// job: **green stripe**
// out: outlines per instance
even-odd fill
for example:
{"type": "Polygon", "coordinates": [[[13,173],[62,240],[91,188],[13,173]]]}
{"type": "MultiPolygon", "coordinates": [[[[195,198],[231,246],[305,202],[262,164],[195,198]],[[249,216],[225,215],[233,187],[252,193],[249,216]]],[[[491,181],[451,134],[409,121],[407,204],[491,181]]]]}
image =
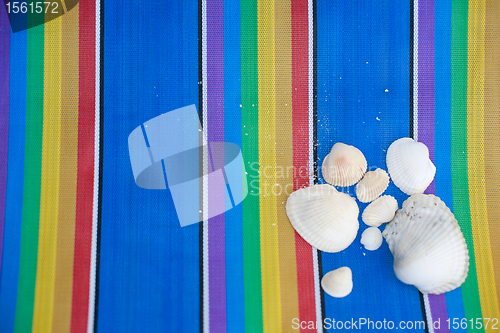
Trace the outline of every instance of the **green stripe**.
{"type": "MultiPolygon", "coordinates": [[[[26,127],[25,160],[23,203],[21,236],[20,265],[15,324],[15,332],[31,332],[32,324],[37,264],[38,236],[40,205],[41,179],[42,139],[43,117],[43,88],[44,66],[44,24],[28,29],[27,54],[27,94],[26,127]]],[[[28,20],[32,19],[30,14],[28,20]]]]}
{"type": "Polygon", "coordinates": [[[471,223],[469,200],[468,175],[467,149],[467,67],[468,55],[467,51],[468,43],[468,0],[453,0],[452,4],[451,57],[451,165],[454,214],[459,222],[462,231],[469,251],[470,263],[468,276],[461,288],[462,292],[465,314],[468,319],[482,318],[477,279],[471,223]]]}
{"type": "Polygon", "coordinates": [[[243,248],[244,282],[245,312],[245,324],[246,332],[263,332],[261,270],[260,243],[259,191],[258,154],[258,84],[257,45],[257,5],[255,0],[241,0],[241,86],[242,112],[241,116],[242,126],[242,152],[246,167],[249,193],[243,203],[243,248]]]}

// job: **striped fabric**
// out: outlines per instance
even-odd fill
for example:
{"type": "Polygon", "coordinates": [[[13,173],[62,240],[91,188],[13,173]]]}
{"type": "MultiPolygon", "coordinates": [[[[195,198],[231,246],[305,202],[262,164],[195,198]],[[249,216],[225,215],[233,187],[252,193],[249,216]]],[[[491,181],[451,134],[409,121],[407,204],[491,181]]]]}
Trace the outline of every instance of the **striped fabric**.
{"type": "MultiPolygon", "coordinates": [[[[326,1],[314,0],[217,0],[146,2],[139,7],[113,1],[103,2],[86,0],[59,18],[21,32],[12,33],[6,13],[0,7],[0,332],[307,332],[356,331],[402,329],[432,332],[489,332],[499,328],[499,249],[500,83],[500,2],[493,0],[326,1]],[[401,283],[392,272],[392,256],[385,242],[378,251],[366,251],[360,243],[360,234],[368,227],[360,221],[360,232],[350,247],[339,253],[321,253],[304,241],[291,227],[284,208],[290,192],[323,181],[320,165],[336,141],[354,145],[366,155],[369,169],[386,168],[385,152],[394,139],[409,136],[427,145],[437,170],[435,179],[426,192],[438,195],[454,213],[465,236],[470,256],[469,276],[461,287],[443,295],[421,295],[415,287],[401,283]],[[199,223],[180,228],[170,191],[146,190],[135,185],[128,156],[127,137],[140,124],[163,113],[191,104],[197,105],[205,142],[234,142],[242,148],[249,194],[239,206],[199,223]],[[325,294],[319,285],[322,275],[343,265],[352,268],[354,288],[349,296],[338,300],[325,294]]],[[[207,180],[198,194],[205,211],[224,200],[207,180]]],[[[391,183],[386,192],[402,203],[408,197],[391,183]]],[[[354,197],[354,186],[340,189],[354,197]]],[[[367,205],[359,202],[360,213],[367,205]]]]}
{"type": "Polygon", "coordinates": [[[437,170],[435,181],[426,191],[439,195],[454,212],[466,239],[470,257],[469,275],[462,287],[445,295],[429,295],[427,308],[429,320],[445,322],[449,318],[468,318],[468,330],[482,326],[476,322],[476,318],[494,318],[484,330],[488,332],[498,329],[499,308],[498,269],[496,259],[499,254],[498,235],[499,217],[499,178],[496,171],[500,162],[499,156],[500,78],[500,3],[495,1],[430,1],[417,0],[413,6],[416,14],[414,55],[419,59],[413,77],[414,87],[419,90],[414,96],[414,136],[429,147],[431,157],[435,162],[437,170]]]}
{"type": "MultiPolygon", "coordinates": [[[[94,200],[95,182],[95,136],[99,115],[96,111],[95,91],[96,55],[96,2],[84,1],[60,18],[22,32],[12,33],[5,12],[0,12],[1,75],[1,112],[0,224],[1,266],[0,295],[0,332],[83,332],[93,328],[93,287],[91,282],[95,277],[95,254],[91,254],[95,241],[94,232],[96,225],[94,200]]],[[[28,21],[34,17],[28,14],[28,21]]]]}

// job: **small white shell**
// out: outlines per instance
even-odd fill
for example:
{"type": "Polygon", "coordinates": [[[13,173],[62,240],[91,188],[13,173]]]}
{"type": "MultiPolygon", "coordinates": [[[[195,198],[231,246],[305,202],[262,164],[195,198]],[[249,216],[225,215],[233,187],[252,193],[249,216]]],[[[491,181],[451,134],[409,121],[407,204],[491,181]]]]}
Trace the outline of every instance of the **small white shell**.
{"type": "Polygon", "coordinates": [[[428,149],[423,143],[417,142],[410,138],[402,138],[393,142],[388,149],[386,159],[387,166],[390,176],[395,184],[400,190],[409,195],[419,193],[423,193],[432,181],[434,177],[436,170],[435,166],[429,158],[429,153],[428,149]]]}
{"type": "Polygon", "coordinates": [[[294,229],[311,245],[322,251],[329,252],[338,252],[343,250],[349,246],[355,238],[359,227],[358,217],[359,209],[354,199],[347,194],[339,192],[332,186],[325,184],[300,189],[292,193],[287,200],[286,209],[287,214],[294,229]]]}
{"type": "Polygon", "coordinates": [[[370,202],[374,200],[380,196],[387,188],[389,184],[389,178],[388,173],[379,168],[375,170],[367,172],[364,176],[356,186],[356,195],[359,201],[365,203],[370,202]]]}
{"type": "Polygon", "coordinates": [[[360,243],[363,244],[366,249],[372,251],[377,250],[382,244],[383,240],[381,231],[378,228],[374,227],[368,227],[362,234],[360,243]]]}
{"type": "Polygon", "coordinates": [[[358,148],[338,142],[332,148],[329,154],[325,158],[322,165],[322,174],[325,181],[335,186],[339,186],[344,187],[356,184],[364,175],[367,169],[367,161],[363,154],[358,148]]]}
{"type": "Polygon", "coordinates": [[[377,227],[384,223],[390,222],[394,218],[395,214],[398,209],[398,204],[397,200],[393,197],[389,195],[385,195],[378,198],[368,205],[364,210],[362,214],[362,219],[364,223],[368,225],[373,227],[377,227]]]}
{"type": "Polygon", "coordinates": [[[345,266],[346,267],[341,267],[335,270],[331,271],[324,275],[321,281],[321,285],[326,293],[333,297],[340,298],[347,296],[353,290],[352,272],[350,268],[345,266]]]}
{"type": "Polygon", "coordinates": [[[402,209],[398,211],[393,221],[387,224],[383,234],[394,257],[394,271],[398,279],[405,283],[416,286],[422,293],[439,294],[450,291],[460,286],[467,277],[469,262],[469,257],[464,237],[456,220],[447,206],[437,197],[433,195],[416,194],[404,201],[402,209]]]}

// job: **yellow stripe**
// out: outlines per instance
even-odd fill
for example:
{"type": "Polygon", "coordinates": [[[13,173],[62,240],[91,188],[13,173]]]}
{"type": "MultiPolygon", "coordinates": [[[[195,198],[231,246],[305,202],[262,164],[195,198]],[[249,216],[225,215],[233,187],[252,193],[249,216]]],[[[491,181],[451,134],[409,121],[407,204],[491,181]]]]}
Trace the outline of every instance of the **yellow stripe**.
{"type": "Polygon", "coordinates": [[[486,318],[499,318],[495,281],[489,238],[485,189],[484,140],[484,44],[485,4],[484,0],[470,0],[469,4],[468,37],[467,119],[468,123],[468,131],[467,136],[469,195],[472,227],[478,284],[480,296],[482,315],[486,318]]]}
{"type": "Polygon", "coordinates": [[[55,280],[53,324],[52,332],[69,332],[71,323],[73,280],[73,266],[76,204],[78,139],[78,126],[79,50],[79,41],[78,37],[79,31],[79,8],[78,4],[71,11],[62,16],[62,49],[64,56],[61,61],[62,66],[61,89],[61,119],[60,166],[59,207],[55,280]]]}
{"type": "Polygon", "coordinates": [[[274,1],[259,0],[257,4],[258,10],[258,76],[259,154],[260,173],[259,180],[260,212],[262,295],[263,309],[263,322],[264,332],[275,333],[281,332],[281,310],[280,287],[278,232],[276,204],[276,198],[272,193],[276,183],[275,128],[275,91],[274,42],[275,24],[274,1]]]}
{"type": "Polygon", "coordinates": [[[498,256],[500,252],[500,175],[498,171],[500,164],[500,72],[500,1],[496,0],[488,0],[486,3],[485,16],[485,41],[485,75],[484,79],[485,107],[485,175],[486,197],[487,201],[488,219],[491,246],[496,282],[496,288],[497,296],[500,292],[500,262],[498,256]]]}
{"type": "Polygon", "coordinates": [[[52,331],[52,325],[54,298],[54,285],[59,197],[59,169],[60,147],[60,123],[61,95],[60,91],[61,79],[61,18],[45,23],[44,48],[44,106],[42,152],[42,165],[40,211],[39,236],[33,324],[33,332],[47,333],[52,331]]]}
{"type": "Polygon", "coordinates": [[[277,209],[279,251],[282,328],[289,328],[294,318],[299,318],[297,280],[297,273],[295,249],[295,232],[287,218],[285,207],[288,196],[293,190],[293,135],[292,112],[292,89],[291,26],[291,5],[290,0],[283,0],[275,2],[275,65],[276,117],[279,121],[279,126],[276,126],[276,181],[277,185],[275,189],[277,209]]]}

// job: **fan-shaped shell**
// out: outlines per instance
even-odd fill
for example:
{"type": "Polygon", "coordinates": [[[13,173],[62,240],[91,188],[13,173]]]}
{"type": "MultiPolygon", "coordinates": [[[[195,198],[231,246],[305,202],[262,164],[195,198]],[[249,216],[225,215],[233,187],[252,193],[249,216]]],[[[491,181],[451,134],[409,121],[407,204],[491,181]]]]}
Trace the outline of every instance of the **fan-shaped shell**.
{"type": "Polygon", "coordinates": [[[381,232],[377,227],[370,227],[366,229],[365,230],[362,234],[360,242],[362,243],[367,250],[372,251],[376,250],[382,245],[383,239],[381,232]]]}
{"type": "Polygon", "coordinates": [[[385,195],[378,198],[368,205],[364,210],[362,214],[362,219],[364,223],[368,225],[373,227],[377,227],[384,223],[390,222],[394,218],[395,214],[398,209],[398,204],[397,200],[393,197],[389,195],[385,195]]]}
{"type": "Polygon", "coordinates": [[[359,182],[356,186],[356,195],[359,201],[365,203],[371,202],[380,196],[387,188],[389,184],[389,178],[388,173],[379,168],[375,170],[367,172],[364,176],[359,182]]]}
{"type": "Polygon", "coordinates": [[[340,186],[342,187],[354,185],[363,177],[367,169],[367,161],[363,154],[358,148],[338,142],[332,148],[329,154],[325,158],[322,165],[322,174],[325,181],[335,186],[340,186]]]}
{"type": "Polygon", "coordinates": [[[432,181],[434,177],[436,170],[435,166],[429,158],[429,153],[428,149],[423,143],[417,142],[410,138],[402,138],[393,142],[388,149],[386,159],[387,167],[391,178],[396,186],[401,189],[404,193],[410,195],[418,193],[423,193],[432,181]]]}
{"type": "Polygon", "coordinates": [[[359,209],[354,199],[347,194],[339,192],[332,186],[325,184],[300,189],[292,193],[287,200],[286,211],[291,223],[294,228],[307,242],[321,251],[330,252],[338,252],[343,250],[349,246],[355,238],[359,227],[358,217],[359,209]]]}
{"type": "Polygon", "coordinates": [[[322,287],[326,293],[333,297],[340,298],[347,296],[353,290],[352,272],[350,268],[346,266],[344,266],[329,272],[322,277],[321,284],[322,287]]]}
{"type": "Polygon", "coordinates": [[[383,234],[394,257],[394,270],[396,275],[402,282],[416,286],[423,293],[439,294],[450,291],[460,286],[464,281],[468,273],[469,257],[464,237],[456,220],[447,206],[437,197],[433,195],[416,194],[404,201],[402,209],[398,211],[393,221],[387,224],[383,234]]]}

